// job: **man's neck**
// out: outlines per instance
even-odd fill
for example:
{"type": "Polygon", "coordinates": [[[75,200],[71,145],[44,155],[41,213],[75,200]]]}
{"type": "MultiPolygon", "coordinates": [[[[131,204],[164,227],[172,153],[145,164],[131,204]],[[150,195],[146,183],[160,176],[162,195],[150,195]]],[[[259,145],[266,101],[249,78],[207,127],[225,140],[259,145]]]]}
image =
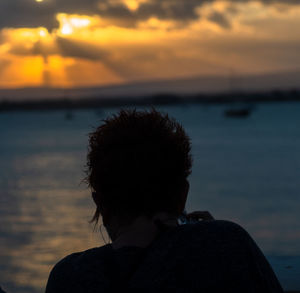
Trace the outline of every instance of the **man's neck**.
{"type": "Polygon", "coordinates": [[[159,220],[165,224],[165,225],[173,227],[177,226],[177,219],[173,216],[171,216],[165,213],[161,213],[156,215],[152,218],[142,216],[137,218],[133,223],[125,227],[119,231],[118,235],[114,241],[113,240],[112,247],[115,249],[119,249],[119,248],[131,246],[144,248],[150,245],[157,236],[159,232],[157,225],[155,224],[155,220],[159,220]]]}

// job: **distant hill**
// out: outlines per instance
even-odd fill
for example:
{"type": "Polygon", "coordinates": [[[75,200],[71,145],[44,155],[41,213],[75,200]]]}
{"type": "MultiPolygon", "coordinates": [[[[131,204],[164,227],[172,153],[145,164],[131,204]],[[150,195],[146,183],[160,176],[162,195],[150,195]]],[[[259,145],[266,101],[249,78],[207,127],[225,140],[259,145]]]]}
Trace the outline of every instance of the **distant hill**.
{"type": "Polygon", "coordinates": [[[196,94],[215,94],[235,92],[251,93],[252,92],[267,92],[279,90],[284,91],[296,89],[300,90],[300,71],[295,72],[283,72],[253,75],[219,76],[202,76],[183,79],[161,80],[123,84],[111,86],[83,88],[61,89],[63,88],[34,88],[12,89],[0,89],[0,100],[39,100],[57,98],[79,99],[86,98],[123,98],[145,96],[160,94],[195,95],[196,94]]]}

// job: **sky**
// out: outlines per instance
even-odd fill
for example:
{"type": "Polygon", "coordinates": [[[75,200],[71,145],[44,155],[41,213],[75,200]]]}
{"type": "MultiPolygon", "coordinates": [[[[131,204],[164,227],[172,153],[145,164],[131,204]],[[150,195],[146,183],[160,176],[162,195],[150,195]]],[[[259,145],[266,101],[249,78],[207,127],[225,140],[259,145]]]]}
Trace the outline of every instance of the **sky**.
{"type": "Polygon", "coordinates": [[[45,87],[60,87],[64,88],[111,85],[131,82],[152,80],[186,78],[205,75],[237,75],[283,71],[300,71],[300,0],[261,0],[257,1],[235,0],[93,0],[0,0],[0,88],[45,87]]]}

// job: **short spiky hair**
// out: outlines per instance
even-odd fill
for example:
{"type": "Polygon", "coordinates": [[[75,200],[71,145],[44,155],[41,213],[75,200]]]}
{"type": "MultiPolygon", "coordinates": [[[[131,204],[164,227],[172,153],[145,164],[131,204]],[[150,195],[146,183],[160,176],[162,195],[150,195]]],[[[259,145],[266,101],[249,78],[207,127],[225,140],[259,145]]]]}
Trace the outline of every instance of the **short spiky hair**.
{"type": "Polygon", "coordinates": [[[182,126],[166,114],[162,114],[153,109],[149,111],[123,110],[105,120],[103,124],[90,134],[89,151],[87,158],[87,180],[91,188],[96,191],[97,201],[101,204],[94,216],[93,220],[97,222],[99,218],[102,206],[112,214],[133,219],[138,216],[143,215],[151,216],[158,212],[165,212],[176,213],[176,208],[183,185],[191,170],[192,165],[190,152],[191,148],[190,141],[182,126]]]}

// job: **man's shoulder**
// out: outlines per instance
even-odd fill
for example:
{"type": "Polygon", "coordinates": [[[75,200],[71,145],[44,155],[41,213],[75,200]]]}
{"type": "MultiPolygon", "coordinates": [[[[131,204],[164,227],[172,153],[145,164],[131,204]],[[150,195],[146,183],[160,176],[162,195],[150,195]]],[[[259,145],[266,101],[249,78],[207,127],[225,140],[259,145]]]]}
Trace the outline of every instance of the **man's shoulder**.
{"type": "Polygon", "coordinates": [[[234,222],[226,220],[216,220],[212,221],[207,221],[207,222],[210,226],[211,229],[214,229],[220,232],[228,233],[239,235],[244,237],[248,237],[249,235],[247,231],[240,225],[234,222]]]}
{"type": "Polygon", "coordinates": [[[203,233],[216,233],[216,232],[220,233],[224,233],[228,234],[228,233],[244,235],[249,235],[245,229],[243,227],[236,223],[231,221],[225,220],[213,220],[209,221],[200,221],[199,223],[193,224],[184,225],[183,231],[184,230],[189,231],[198,230],[202,232],[203,233]]]}
{"type": "Polygon", "coordinates": [[[109,252],[111,249],[110,245],[104,245],[106,246],[92,248],[84,251],[72,253],[73,254],[68,255],[60,260],[54,267],[52,271],[53,272],[58,272],[58,270],[60,274],[64,272],[68,274],[77,270],[81,270],[88,265],[89,267],[95,263],[99,264],[102,260],[103,261],[109,256],[109,252]]]}
{"type": "Polygon", "coordinates": [[[84,286],[89,283],[89,279],[93,279],[96,272],[100,276],[97,280],[104,284],[106,281],[101,279],[101,272],[105,272],[107,260],[110,256],[111,247],[108,245],[103,246],[90,249],[80,252],[73,253],[67,256],[62,259],[55,265],[51,271],[47,284],[46,293],[53,292],[66,292],[64,293],[73,292],[83,292],[80,288],[80,284],[84,284],[84,286]]]}
{"type": "Polygon", "coordinates": [[[192,224],[184,225],[180,227],[180,238],[184,239],[189,243],[202,244],[209,243],[210,247],[219,245],[220,244],[234,245],[238,245],[242,243],[251,242],[252,238],[245,229],[238,224],[230,221],[222,220],[213,220],[211,221],[202,221],[196,224],[192,224]]]}

